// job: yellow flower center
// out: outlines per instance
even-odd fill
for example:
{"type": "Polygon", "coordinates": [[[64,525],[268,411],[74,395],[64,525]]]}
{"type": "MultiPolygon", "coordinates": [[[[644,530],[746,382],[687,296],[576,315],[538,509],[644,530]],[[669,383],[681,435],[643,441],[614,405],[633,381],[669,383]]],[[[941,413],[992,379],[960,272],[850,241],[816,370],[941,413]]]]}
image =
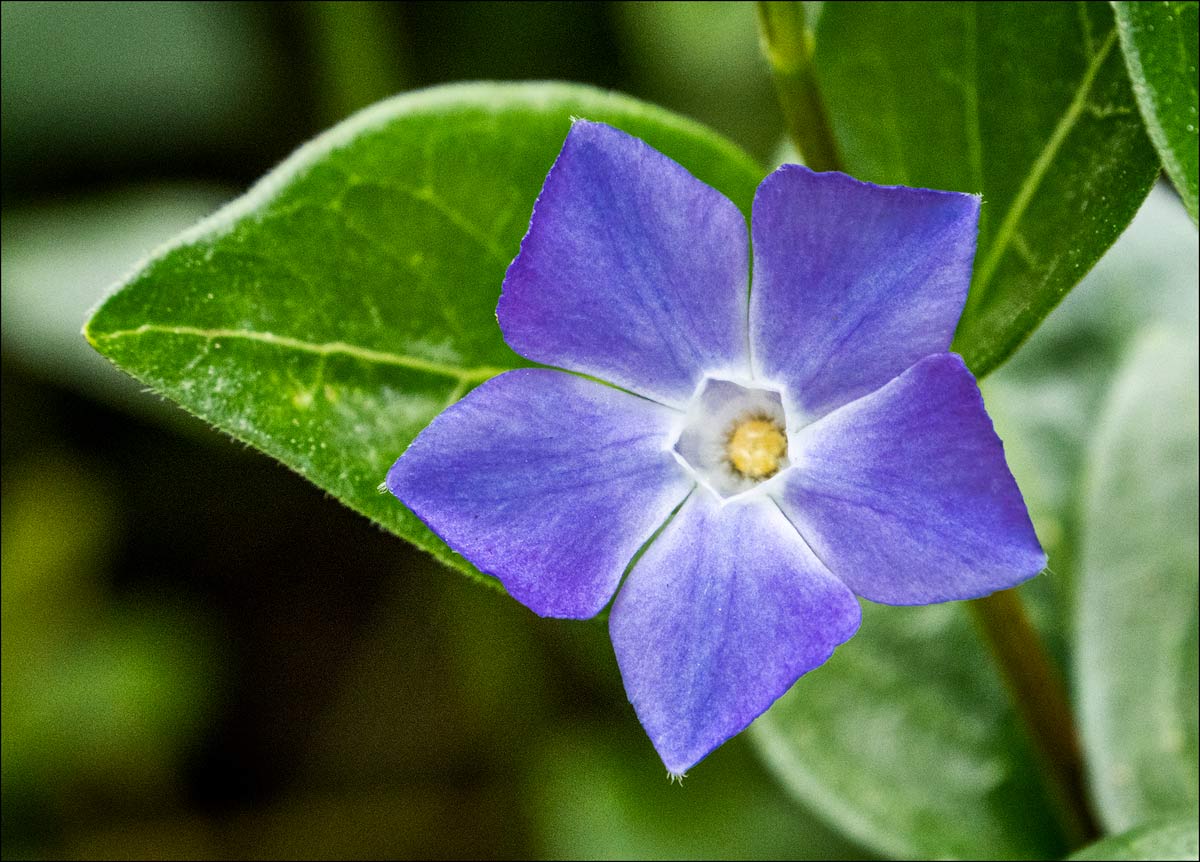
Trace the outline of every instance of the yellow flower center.
{"type": "Polygon", "coordinates": [[[774,475],[780,468],[780,463],[787,451],[787,439],[779,425],[767,418],[752,418],[739,423],[730,435],[726,447],[729,462],[740,474],[749,479],[762,480],[774,475]]]}

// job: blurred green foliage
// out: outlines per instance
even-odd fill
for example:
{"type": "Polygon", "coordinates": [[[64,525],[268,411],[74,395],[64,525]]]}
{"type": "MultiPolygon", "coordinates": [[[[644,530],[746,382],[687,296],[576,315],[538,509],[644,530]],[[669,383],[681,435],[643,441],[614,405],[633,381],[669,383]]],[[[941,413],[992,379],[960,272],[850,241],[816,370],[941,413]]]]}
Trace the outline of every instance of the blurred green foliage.
{"type": "Polygon", "coordinates": [[[0,554],[2,577],[2,769],[6,852],[56,820],[69,824],[75,805],[153,806],[159,799],[179,793],[182,754],[207,724],[220,680],[213,633],[198,608],[146,597],[114,601],[106,595],[101,578],[112,557],[121,518],[113,484],[97,467],[62,453],[46,453],[5,469],[3,492],[3,532],[0,554]]]}

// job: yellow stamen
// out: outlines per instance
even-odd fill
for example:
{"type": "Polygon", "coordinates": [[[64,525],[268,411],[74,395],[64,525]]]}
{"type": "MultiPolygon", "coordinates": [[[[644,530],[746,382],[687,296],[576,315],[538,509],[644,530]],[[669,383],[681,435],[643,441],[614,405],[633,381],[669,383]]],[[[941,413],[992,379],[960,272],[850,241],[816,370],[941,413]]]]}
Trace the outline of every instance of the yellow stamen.
{"type": "Polygon", "coordinates": [[[781,429],[774,421],[764,418],[754,418],[741,422],[730,435],[727,445],[727,455],[732,466],[745,477],[757,480],[766,479],[780,470],[780,463],[787,451],[787,440],[781,429]]]}

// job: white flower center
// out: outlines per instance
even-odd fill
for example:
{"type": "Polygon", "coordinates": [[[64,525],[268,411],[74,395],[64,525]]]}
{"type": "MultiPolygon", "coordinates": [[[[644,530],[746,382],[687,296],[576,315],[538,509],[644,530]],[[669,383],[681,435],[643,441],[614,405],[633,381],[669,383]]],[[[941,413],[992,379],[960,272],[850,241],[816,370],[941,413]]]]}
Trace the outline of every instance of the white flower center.
{"type": "Polygon", "coordinates": [[[673,447],[677,459],[695,474],[698,479],[722,497],[730,497],[750,490],[784,470],[789,465],[787,425],[780,393],[769,389],[752,388],[727,380],[708,378],[698,389],[679,428],[673,447]]]}

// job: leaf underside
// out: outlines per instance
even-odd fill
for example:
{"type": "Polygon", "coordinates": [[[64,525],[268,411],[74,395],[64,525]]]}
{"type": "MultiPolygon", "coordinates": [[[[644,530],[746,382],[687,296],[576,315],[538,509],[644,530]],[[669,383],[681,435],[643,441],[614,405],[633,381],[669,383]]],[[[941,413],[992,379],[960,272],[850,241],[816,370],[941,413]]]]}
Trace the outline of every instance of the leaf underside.
{"type": "Polygon", "coordinates": [[[1198,570],[1200,537],[1198,499],[1200,408],[1197,398],[1200,378],[1195,332],[1159,329],[1140,339],[1112,388],[1088,456],[1075,639],[1081,732],[1098,810],[1108,827],[1124,831],[1151,819],[1196,809],[1200,778],[1198,732],[1198,570]]]}

